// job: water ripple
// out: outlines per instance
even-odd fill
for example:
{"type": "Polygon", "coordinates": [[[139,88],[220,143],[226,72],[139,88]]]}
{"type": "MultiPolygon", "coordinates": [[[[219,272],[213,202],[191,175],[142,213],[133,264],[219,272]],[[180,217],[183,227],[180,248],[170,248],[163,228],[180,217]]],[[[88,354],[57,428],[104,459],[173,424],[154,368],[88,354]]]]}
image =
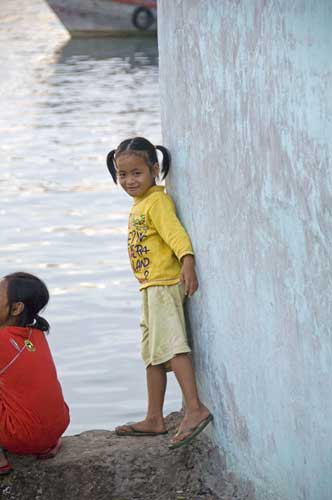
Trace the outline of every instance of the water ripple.
{"type": "MultiPolygon", "coordinates": [[[[126,251],[127,213],[132,201],[112,183],[105,164],[106,153],[129,135],[146,135],[153,141],[160,143],[157,45],[154,40],[71,39],[43,0],[1,0],[0,63],[5,78],[1,78],[0,153],[0,195],[1,199],[0,266],[1,275],[20,269],[37,274],[48,283],[51,294],[50,306],[44,313],[51,325],[50,341],[66,398],[71,408],[72,422],[69,433],[100,427],[110,428],[122,422],[142,417],[145,411],[145,371],[139,356],[140,348],[139,318],[140,310],[138,287],[131,274],[126,251]]],[[[174,409],[178,396],[171,378],[167,408],[174,409]]]]}

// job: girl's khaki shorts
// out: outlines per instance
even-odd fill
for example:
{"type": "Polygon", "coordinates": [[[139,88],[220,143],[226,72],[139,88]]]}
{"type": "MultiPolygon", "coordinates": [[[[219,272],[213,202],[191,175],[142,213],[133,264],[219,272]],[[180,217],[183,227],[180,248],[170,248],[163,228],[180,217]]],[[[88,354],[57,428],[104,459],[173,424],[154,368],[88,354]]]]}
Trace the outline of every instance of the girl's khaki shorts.
{"type": "Polygon", "coordinates": [[[142,316],[140,325],[142,334],[142,343],[141,347],[142,357],[146,367],[153,365],[165,364],[165,370],[170,371],[170,360],[177,354],[190,352],[191,350],[188,344],[183,307],[185,297],[184,292],[184,285],[180,282],[179,284],[167,286],[154,286],[148,287],[142,290],[142,316]]]}

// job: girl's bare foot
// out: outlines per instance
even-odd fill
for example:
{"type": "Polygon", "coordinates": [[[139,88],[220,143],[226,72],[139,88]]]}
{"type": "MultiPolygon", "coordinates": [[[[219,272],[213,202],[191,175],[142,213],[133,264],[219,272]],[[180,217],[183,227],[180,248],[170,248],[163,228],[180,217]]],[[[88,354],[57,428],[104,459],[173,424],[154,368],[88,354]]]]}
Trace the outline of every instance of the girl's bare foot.
{"type": "Polygon", "coordinates": [[[152,418],[146,417],[146,419],[142,421],[131,424],[126,424],[115,428],[115,433],[122,436],[127,435],[153,435],[164,434],[167,432],[164,420],[163,418],[152,418]]]}
{"type": "Polygon", "coordinates": [[[0,467],[6,466],[8,463],[8,461],[3,451],[1,449],[0,454],[0,467]]]}
{"type": "Polygon", "coordinates": [[[12,470],[12,468],[8,461],[6,456],[4,452],[0,448],[0,475],[2,475],[9,474],[12,470]]]}
{"type": "Polygon", "coordinates": [[[195,432],[194,437],[200,432],[199,428],[201,424],[205,427],[213,418],[209,410],[203,404],[199,408],[190,411],[186,410],[183,420],[181,422],[177,432],[171,439],[170,443],[170,447],[175,447],[192,436],[195,432]]]}

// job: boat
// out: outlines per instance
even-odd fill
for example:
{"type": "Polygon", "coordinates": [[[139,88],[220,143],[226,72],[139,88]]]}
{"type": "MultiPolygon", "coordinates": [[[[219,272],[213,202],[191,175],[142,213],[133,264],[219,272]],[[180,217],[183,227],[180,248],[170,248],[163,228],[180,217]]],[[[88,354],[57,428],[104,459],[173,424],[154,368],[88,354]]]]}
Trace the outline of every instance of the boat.
{"type": "Polygon", "coordinates": [[[76,37],[121,36],[156,35],[157,29],[157,0],[46,0],[47,3],[65,27],[72,37],[76,37]]]}

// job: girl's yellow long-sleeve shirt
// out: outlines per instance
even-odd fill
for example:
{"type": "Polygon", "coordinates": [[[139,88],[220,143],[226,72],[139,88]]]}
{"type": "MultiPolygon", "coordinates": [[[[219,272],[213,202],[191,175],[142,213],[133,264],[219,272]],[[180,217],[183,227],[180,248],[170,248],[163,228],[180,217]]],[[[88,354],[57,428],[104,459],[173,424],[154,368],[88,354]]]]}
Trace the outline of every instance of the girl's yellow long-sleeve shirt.
{"type": "Polygon", "coordinates": [[[165,193],[163,186],[152,186],[143,196],[134,198],[134,203],[129,216],[128,239],[128,250],[132,268],[135,275],[141,285],[140,290],[150,286],[163,285],[172,285],[179,282],[182,267],[180,261],[184,256],[189,254],[194,255],[190,239],[188,235],[177,217],[174,204],[170,197],[165,193]]]}

